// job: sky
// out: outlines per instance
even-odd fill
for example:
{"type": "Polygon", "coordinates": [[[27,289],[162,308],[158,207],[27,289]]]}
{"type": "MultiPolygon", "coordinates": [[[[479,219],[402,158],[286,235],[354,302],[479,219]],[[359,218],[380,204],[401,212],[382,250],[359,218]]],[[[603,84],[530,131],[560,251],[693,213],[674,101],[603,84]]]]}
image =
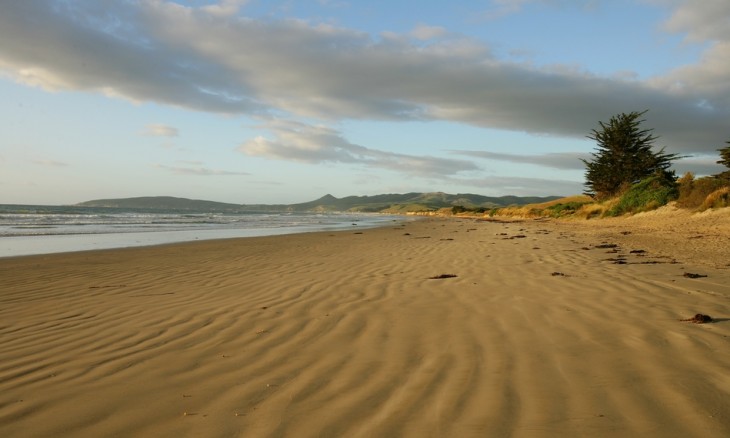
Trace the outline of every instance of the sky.
{"type": "Polygon", "coordinates": [[[686,157],[673,164],[677,174],[708,175],[722,171],[718,151],[730,138],[730,0],[541,0],[421,1],[379,0],[0,0],[0,203],[66,205],[94,199],[165,195],[243,204],[308,202],[329,193],[338,197],[389,193],[434,192],[535,196],[580,194],[584,189],[584,160],[597,148],[587,136],[616,114],[647,110],[642,127],[659,137],[654,147],[686,157]]]}

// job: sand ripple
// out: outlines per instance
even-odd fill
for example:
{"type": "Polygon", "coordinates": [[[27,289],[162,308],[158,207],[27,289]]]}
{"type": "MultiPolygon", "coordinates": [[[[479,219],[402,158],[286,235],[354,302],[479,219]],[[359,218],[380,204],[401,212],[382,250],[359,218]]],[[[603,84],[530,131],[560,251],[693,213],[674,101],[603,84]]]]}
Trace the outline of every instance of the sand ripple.
{"type": "Polygon", "coordinates": [[[730,270],[703,266],[707,278],[687,279],[682,273],[696,268],[620,248],[611,252],[595,247],[606,239],[541,221],[505,224],[462,220],[428,220],[359,233],[342,232],[195,243],[158,247],[0,259],[0,436],[171,436],[421,437],[682,436],[730,436],[730,300],[730,270]],[[719,319],[717,323],[701,325],[678,322],[701,311],[719,319]],[[454,274],[453,278],[429,279],[440,274],[454,274]],[[612,262],[618,255],[628,263],[612,262]]]}

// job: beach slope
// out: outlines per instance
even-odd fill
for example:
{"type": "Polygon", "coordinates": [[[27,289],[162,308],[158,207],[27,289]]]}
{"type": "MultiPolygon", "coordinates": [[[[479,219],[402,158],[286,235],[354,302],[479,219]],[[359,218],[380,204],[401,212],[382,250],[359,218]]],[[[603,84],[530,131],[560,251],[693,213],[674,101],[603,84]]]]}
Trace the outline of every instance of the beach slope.
{"type": "MultiPolygon", "coordinates": [[[[615,229],[542,221],[509,222],[435,218],[356,232],[317,233],[0,259],[0,437],[74,436],[79,437],[119,436],[466,437],[503,436],[525,437],[730,436],[730,268],[717,260],[705,265],[667,253],[676,245],[654,249],[645,232],[633,231],[628,221],[615,229]],[[681,320],[701,312],[715,319],[704,325],[681,320]]],[[[712,257],[727,255],[727,246],[718,245],[712,257]]]]}

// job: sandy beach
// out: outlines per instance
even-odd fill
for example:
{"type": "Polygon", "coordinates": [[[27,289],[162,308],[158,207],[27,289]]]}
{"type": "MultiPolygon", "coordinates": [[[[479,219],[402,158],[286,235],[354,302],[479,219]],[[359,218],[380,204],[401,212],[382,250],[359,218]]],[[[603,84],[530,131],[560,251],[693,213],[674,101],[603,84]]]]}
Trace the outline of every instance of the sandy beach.
{"type": "Polygon", "coordinates": [[[508,222],[450,218],[432,218],[368,230],[314,233],[0,259],[0,437],[114,436],[185,437],[670,437],[730,436],[730,214],[721,212],[670,220],[660,213],[613,220],[575,222],[536,220],[508,222]],[[715,319],[706,325],[679,321],[701,313],[715,319]]]}

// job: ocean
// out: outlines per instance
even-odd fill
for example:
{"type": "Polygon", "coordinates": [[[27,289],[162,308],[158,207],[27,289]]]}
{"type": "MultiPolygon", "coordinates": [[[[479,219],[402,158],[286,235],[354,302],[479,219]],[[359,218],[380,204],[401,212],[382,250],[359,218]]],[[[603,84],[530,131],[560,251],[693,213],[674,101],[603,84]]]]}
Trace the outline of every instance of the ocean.
{"type": "Polygon", "coordinates": [[[217,213],[207,212],[141,209],[129,209],[69,206],[16,205],[0,205],[0,257],[151,245],[188,241],[287,234],[318,231],[357,229],[380,226],[404,220],[401,216],[361,213],[271,213],[263,212],[217,213]]]}

